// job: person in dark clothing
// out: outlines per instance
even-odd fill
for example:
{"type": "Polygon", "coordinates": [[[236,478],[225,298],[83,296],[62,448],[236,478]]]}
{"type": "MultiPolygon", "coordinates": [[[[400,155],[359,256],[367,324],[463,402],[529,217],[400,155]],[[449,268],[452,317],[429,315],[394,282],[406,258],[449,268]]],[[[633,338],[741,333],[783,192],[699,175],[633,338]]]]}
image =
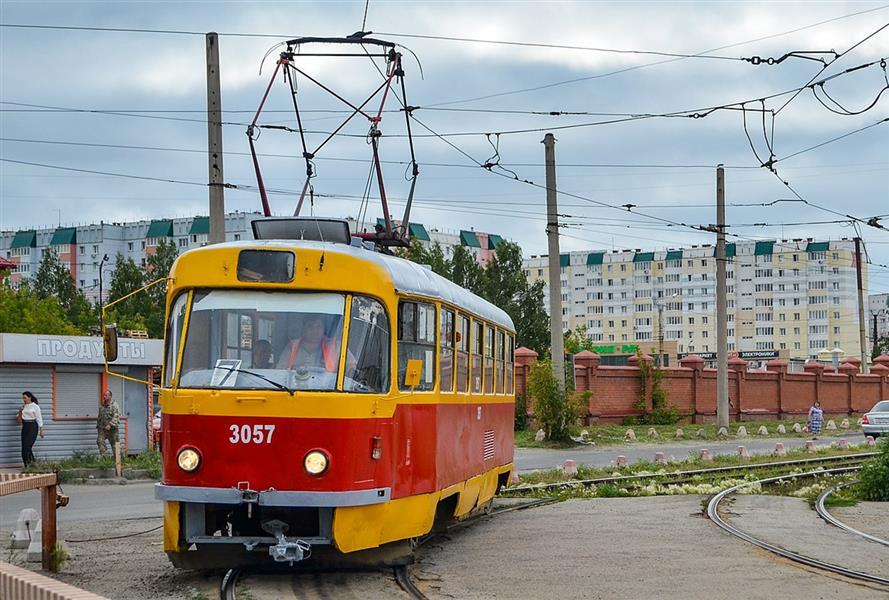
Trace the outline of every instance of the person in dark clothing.
{"type": "Polygon", "coordinates": [[[23,391],[22,396],[23,405],[19,410],[17,418],[21,424],[22,428],[21,435],[21,450],[23,463],[26,467],[34,461],[33,446],[36,441],[38,434],[42,439],[44,436],[44,431],[42,415],[37,398],[29,391],[23,391]]]}

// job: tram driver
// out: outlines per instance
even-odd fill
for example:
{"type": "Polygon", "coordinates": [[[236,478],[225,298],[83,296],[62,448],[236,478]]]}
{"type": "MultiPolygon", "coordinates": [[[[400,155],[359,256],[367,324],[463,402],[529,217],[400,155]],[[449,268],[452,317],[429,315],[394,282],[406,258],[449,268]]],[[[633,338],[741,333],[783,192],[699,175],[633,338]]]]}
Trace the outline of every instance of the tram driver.
{"type": "Polygon", "coordinates": [[[277,368],[290,370],[299,369],[322,369],[327,373],[336,373],[340,354],[338,340],[326,336],[326,321],[322,315],[314,314],[304,316],[301,332],[299,336],[294,335],[294,322],[288,329],[290,340],[281,351],[277,364],[277,368]]]}

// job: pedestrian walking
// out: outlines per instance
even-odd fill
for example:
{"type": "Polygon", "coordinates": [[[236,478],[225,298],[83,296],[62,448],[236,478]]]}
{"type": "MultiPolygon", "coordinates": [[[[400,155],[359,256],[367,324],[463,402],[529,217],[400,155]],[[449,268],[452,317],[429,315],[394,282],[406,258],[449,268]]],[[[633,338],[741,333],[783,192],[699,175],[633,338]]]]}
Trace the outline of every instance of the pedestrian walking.
{"type": "Polygon", "coordinates": [[[813,434],[813,439],[817,440],[817,435],[821,433],[823,418],[823,411],[820,402],[816,400],[813,404],[809,411],[808,431],[813,434]]]}
{"type": "Polygon", "coordinates": [[[97,419],[97,444],[100,456],[105,456],[108,452],[106,445],[106,439],[110,446],[113,455],[115,445],[118,443],[119,437],[120,410],[117,404],[113,399],[111,390],[106,390],[103,395],[102,400],[97,419]]]}
{"type": "Polygon", "coordinates": [[[38,436],[44,438],[44,425],[41,412],[37,398],[29,391],[22,392],[22,405],[18,411],[17,418],[22,427],[21,436],[21,451],[23,464],[26,467],[34,461],[33,446],[38,436]]]}

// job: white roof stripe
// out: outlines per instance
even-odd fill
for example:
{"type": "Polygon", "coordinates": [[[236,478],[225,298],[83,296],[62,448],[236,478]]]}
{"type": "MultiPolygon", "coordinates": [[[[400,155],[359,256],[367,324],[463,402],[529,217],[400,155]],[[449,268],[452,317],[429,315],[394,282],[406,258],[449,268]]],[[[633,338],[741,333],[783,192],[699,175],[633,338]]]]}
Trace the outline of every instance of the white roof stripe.
{"type": "Polygon", "coordinates": [[[257,248],[268,247],[294,249],[305,248],[323,250],[328,253],[337,253],[373,263],[386,270],[396,291],[406,294],[422,296],[443,301],[472,313],[486,320],[510,330],[514,332],[514,324],[505,311],[425,267],[401,258],[383,254],[359,247],[323,242],[286,240],[256,240],[218,244],[214,247],[224,247],[257,248]]]}

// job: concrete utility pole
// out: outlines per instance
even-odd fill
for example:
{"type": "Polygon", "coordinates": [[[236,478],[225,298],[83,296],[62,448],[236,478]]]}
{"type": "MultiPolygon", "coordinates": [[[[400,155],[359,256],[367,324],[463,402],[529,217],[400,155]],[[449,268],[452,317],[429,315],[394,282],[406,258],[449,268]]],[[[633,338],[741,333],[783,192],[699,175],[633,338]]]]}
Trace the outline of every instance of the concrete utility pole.
{"type": "Polygon", "coordinates": [[[547,196],[547,221],[549,284],[549,298],[550,316],[551,350],[554,374],[564,389],[565,384],[564,343],[562,327],[561,280],[557,200],[555,158],[554,151],[555,140],[553,134],[547,133],[543,141],[545,148],[546,182],[547,196]]]}
{"type": "Polygon", "coordinates": [[[860,346],[860,356],[862,373],[868,373],[866,337],[866,328],[864,306],[864,294],[862,272],[861,237],[854,238],[855,246],[855,257],[857,280],[858,302],[859,338],[860,346]]]}
{"type": "Polygon", "coordinates": [[[725,233],[725,194],[724,171],[723,164],[718,164],[717,169],[717,217],[716,230],[717,234],[716,249],[716,304],[717,352],[717,423],[719,427],[728,427],[729,420],[728,376],[727,311],[726,259],[725,233]]]}
{"type": "Polygon", "coordinates": [[[209,167],[209,233],[208,240],[211,244],[225,242],[225,222],[223,162],[222,116],[218,44],[218,36],[215,32],[206,33],[207,94],[208,149],[209,167]]]}

